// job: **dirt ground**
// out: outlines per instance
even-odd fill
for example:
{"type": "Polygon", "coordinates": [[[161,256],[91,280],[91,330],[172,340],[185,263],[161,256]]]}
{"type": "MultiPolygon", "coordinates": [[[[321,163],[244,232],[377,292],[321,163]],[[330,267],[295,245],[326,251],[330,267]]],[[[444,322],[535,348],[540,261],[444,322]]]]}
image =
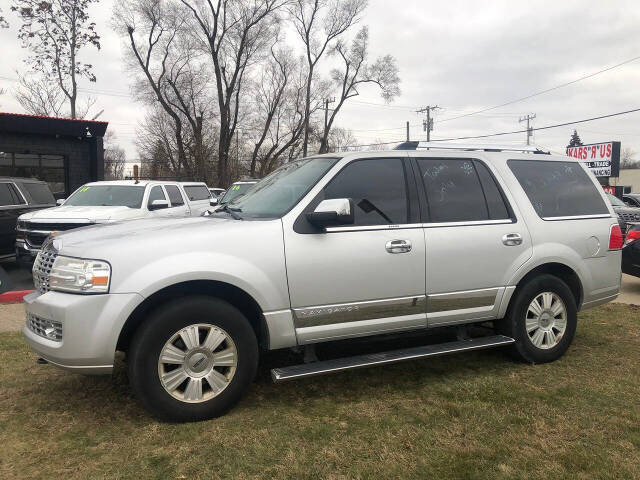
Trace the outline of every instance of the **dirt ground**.
{"type": "Polygon", "coordinates": [[[24,308],[22,304],[0,304],[0,332],[15,331],[19,331],[22,327],[24,323],[24,308]]]}

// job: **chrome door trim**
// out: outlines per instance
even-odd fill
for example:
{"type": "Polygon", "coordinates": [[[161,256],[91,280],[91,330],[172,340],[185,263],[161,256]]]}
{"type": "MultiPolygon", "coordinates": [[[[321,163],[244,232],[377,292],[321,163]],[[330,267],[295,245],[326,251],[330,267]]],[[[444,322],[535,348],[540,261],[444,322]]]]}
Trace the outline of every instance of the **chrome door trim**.
{"type": "Polygon", "coordinates": [[[317,306],[293,308],[295,329],[329,325],[343,323],[349,323],[391,317],[400,317],[414,315],[422,315],[422,319],[426,314],[426,298],[424,294],[415,296],[376,300],[317,306]]]}
{"type": "Polygon", "coordinates": [[[467,309],[483,307],[493,307],[495,305],[497,296],[502,289],[502,287],[474,290],[435,294],[431,294],[427,296],[427,313],[441,312],[467,309]]]}
{"type": "Polygon", "coordinates": [[[314,326],[296,329],[296,337],[300,345],[341,339],[358,337],[419,329],[426,329],[425,313],[411,315],[397,316],[352,322],[336,323],[335,324],[314,326]]]}
{"type": "Polygon", "coordinates": [[[546,221],[558,221],[571,220],[590,219],[609,218],[613,217],[609,214],[595,214],[591,215],[581,215],[571,216],[549,217],[540,217],[546,221]]]}
{"type": "Polygon", "coordinates": [[[329,233],[336,232],[356,232],[361,231],[384,230],[413,229],[422,228],[423,225],[420,223],[414,223],[412,224],[401,224],[381,225],[359,226],[351,226],[329,227],[325,228],[325,232],[329,233]]]}
{"type": "Polygon", "coordinates": [[[500,220],[463,221],[457,222],[437,222],[431,223],[427,222],[423,223],[401,224],[381,225],[359,226],[350,226],[328,227],[324,230],[328,233],[337,232],[367,231],[376,230],[393,230],[404,229],[429,228],[468,226],[495,225],[504,224],[512,224],[517,222],[511,219],[502,219],[500,220]]]}
{"type": "Polygon", "coordinates": [[[424,223],[422,228],[454,227],[459,226],[493,225],[506,224],[512,224],[517,222],[511,219],[501,219],[499,220],[489,220],[471,221],[449,222],[442,222],[424,223]]]}

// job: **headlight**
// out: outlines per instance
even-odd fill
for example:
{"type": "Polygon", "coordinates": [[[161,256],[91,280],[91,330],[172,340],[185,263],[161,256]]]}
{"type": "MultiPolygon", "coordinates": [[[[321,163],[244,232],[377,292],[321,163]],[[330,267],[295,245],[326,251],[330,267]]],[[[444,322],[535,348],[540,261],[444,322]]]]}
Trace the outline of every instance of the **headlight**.
{"type": "Polygon", "coordinates": [[[49,277],[51,290],[79,293],[107,293],[109,289],[111,268],[107,262],[99,260],[80,259],[62,256],[57,256],[53,264],[49,277]]]}

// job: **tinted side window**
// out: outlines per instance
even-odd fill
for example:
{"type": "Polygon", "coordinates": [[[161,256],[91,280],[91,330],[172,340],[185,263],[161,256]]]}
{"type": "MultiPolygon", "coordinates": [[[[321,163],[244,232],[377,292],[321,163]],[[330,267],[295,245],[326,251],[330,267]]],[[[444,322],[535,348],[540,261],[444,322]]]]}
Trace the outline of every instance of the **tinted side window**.
{"type": "Polygon", "coordinates": [[[149,194],[148,205],[150,206],[154,200],[166,200],[166,198],[161,186],[158,185],[153,187],[152,188],[149,194]]]}
{"type": "Polygon", "coordinates": [[[482,187],[479,180],[474,163],[471,159],[417,159],[426,192],[430,218],[430,222],[452,222],[489,220],[489,214],[482,187]]]}
{"type": "Polygon", "coordinates": [[[10,184],[6,183],[0,183],[0,206],[15,205],[16,203],[14,197],[10,188],[10,184]]]}
{"type": "Polygon", "coordinates": [[[408,206],[406,180],[402,159],[382,159],[360,160],[351,163],[338,173],[324,189],[324,199],[341,198],[352,198],[354,203],[354,226],[363,226],[397,224],[404,224],[408,222],[408,206]]]}
{"type": "Polygon", "coordinates": [[[29,194],[33,200],[35,204],[55,204],[55,199],[49,188],[48,184],[30,183],[23,183],[22,186],[29,194]]]}
{"type": "Polygon", "coordinates": [[[184,189],[190,201],[208,200],[212,197],[207,187],[203,185],[196,185],[194,186],[184,186],[184,189]]]}
{"type": "MultiPolygon", "coordinates": [[[[27,202],[21,193],[18,189],[15,184],[9,184],[9,189],[14,199],[14,204],[26,204],[27,202]]],[[[55,203],[55,199],[54,201],[51,203],[55,203]]]]}
{"type": "Polygon", "coordinates": [[[165,188],[170,199],[172,207],[184,205],[184,200],[180,192],[178,187],[174,185],[165,185],[165,188]]]}
{"type": "Polygon", "coordinates": [[[478,174],[483,190],[489,213],[489,219],[494,220],[509,219],[511,216],[507,207],[505,199],[496,182],[496,181],[486,166],[482,162],[474,161],[474,165],[478,174]]]}
{"type": "Polygon", "coordinates": [[[508,165],[519,182],[539,216],[543,218],[600,214],[609,214],[608,210],[599,192],[588,175],[579,164],[572,162],[563,162],[536,160],[509,160],[508,165]]]}

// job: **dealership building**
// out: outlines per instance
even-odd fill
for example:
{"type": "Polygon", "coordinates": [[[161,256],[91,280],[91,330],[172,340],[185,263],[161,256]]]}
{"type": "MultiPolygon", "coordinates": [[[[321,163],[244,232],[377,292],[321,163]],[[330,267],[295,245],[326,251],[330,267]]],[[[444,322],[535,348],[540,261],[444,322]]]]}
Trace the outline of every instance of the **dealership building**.
{"type": "Polygon", "coordinates": [[[78,187],[87,182],[104,179],[103,138],[107,128],[107,122],[28,115],[0,112],[0,176],[36,178],[47,181],[56,198],[65,198],[78,187]]]}

